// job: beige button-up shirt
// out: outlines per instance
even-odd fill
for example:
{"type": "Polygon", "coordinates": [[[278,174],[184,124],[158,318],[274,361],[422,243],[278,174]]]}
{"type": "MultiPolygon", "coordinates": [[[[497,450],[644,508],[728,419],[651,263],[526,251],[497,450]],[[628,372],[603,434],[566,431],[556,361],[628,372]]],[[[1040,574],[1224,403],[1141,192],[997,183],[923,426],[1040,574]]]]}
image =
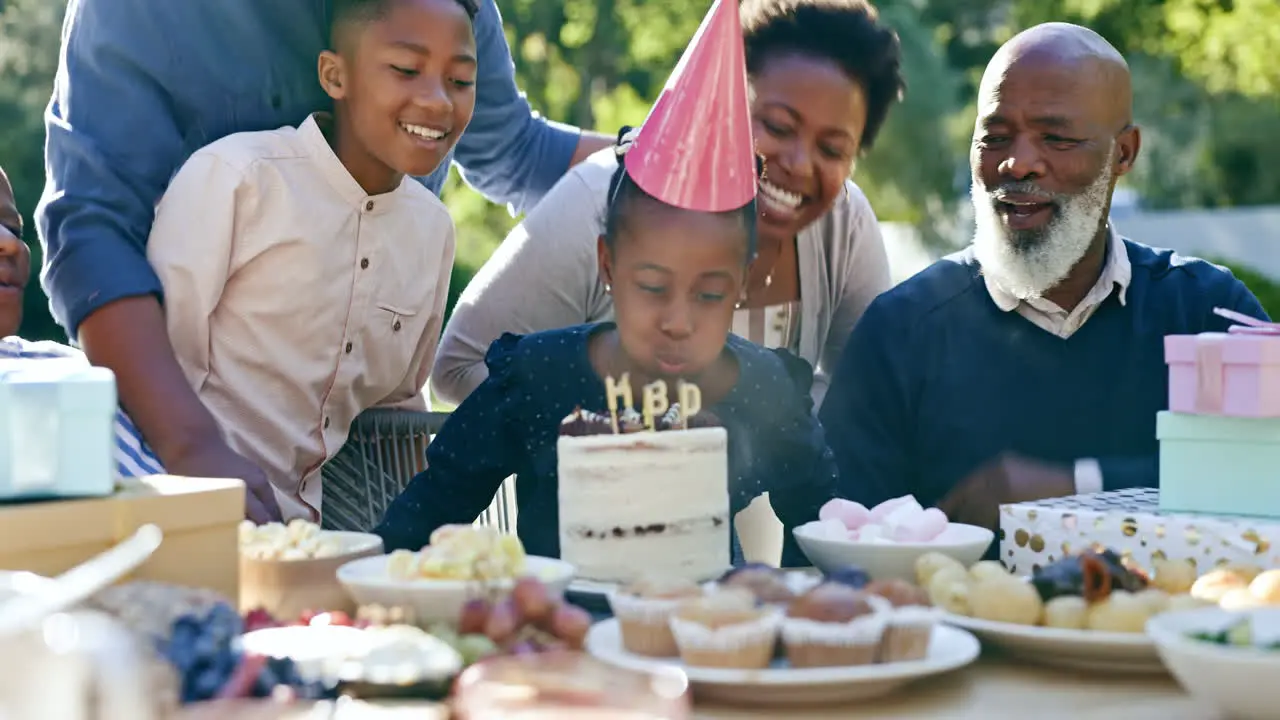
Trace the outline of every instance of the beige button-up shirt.
{"type": "MultiPolygon", "coordinates": [[[[1107,259],[1097,281],[1084,298],[1072,311],[1068,312],[1045,298],[1020,299],[1001,288],[990,276],[984,275],[985,285],[994,303],[1004,312],[1016,311],[1023,317],[1047,332],[1065,339],[1077,332],[1114,291],[1121,306],[1126,303],[1127,291],[1132,275],[1132,267],[1125,245],[1109,226],[1107,259]]],[[[1097,461],[1089,457],[1076,460],[1074,469],[1076,490],[1080,495],[1101,492],[1103,488],[1102,472],[1097,461]]]]}
{"type": "Polygon", "coordinates": [[[425,409],[423,393],[439,339],[455,248],[454,225],[444,205],[427,189],[408,177],[393,192],[369,197],[333,153],[313,115],[299,127],[228,136],[196,152],[178,172],[158,207],[147,254],[163,283],[169,336],[185,375],[222,428],[230,447],[261,466],[274,486],[285,518],[318,518],[322,492],[320,467],[345,444],[353,418],[369,407],[392,404],[425,409]]]}

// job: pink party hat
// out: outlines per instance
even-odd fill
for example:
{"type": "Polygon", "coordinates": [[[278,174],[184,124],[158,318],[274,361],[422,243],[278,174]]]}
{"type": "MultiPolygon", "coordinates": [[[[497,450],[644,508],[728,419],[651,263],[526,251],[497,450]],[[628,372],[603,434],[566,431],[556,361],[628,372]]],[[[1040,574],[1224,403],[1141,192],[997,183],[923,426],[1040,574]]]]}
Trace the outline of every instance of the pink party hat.
{"type": "Polygon", "coordinates": [[[670,206],[705,212],[721,212],[742,208],[755,197],[757,183],[755,158],[749,109],[743,38],[737,0],[716,0],[683,55],[624,158],[628,176],[645,192],[670,206]]]}

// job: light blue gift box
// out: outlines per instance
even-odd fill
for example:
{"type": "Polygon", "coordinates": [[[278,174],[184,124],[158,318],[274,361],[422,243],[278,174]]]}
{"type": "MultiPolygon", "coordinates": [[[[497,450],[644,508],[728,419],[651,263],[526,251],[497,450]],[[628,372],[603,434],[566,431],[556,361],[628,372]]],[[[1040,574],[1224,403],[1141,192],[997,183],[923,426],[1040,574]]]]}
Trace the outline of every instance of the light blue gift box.
{"type": "Polygon", "coordinates": [[[115,475],[113,452],[117,397],[114,375],[110,370],[89,366],[82,358],[52,359],[0,359],[0,499],[106,496],[113,492],[115,475]]]}
{"type": "Polygon", "coordinates": [[[1280,518],[1280,418],[1249,418],[1175,413],[1164,410],[1157,415],[1157,436],[1160,442],[1159,460],[1160,476],[1159,509],[1164,512],[1186,512],[1280,518]]]}

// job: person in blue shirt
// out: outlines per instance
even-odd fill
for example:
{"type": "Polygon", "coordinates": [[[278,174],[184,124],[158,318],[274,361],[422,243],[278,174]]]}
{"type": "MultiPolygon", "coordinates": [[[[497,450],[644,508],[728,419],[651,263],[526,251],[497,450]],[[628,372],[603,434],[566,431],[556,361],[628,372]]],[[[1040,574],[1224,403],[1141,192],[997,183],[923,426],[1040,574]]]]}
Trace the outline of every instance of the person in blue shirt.
{"type": "MultiPolygon", "coordinates": [[[[42,360],[75,359],[86,362],[82,353],[72,347],[49,341],[32,342],[17,336],[24,309],[24,291],[30,275],[30,252],[22,238],[23,230],[22,218],[16,207],[11,186],[5,172],[0,168],[0,359],[42,360]]],[[[116,475],[123,478],[163,474],[164,468],[143,440],[127,414],[118,409],[114,423],[115,443],[113,457],[116,475]]]]}
{"type": "Polygon", "coordinates": [[[937,505],[955,521],[997,528],[999,504],[1126,488],[1158,486],[1157,412],[1167,407],[1168,377],[1163,355],[1164,336],[1226,330],[1227,322],[1213,314],[1215,306],[1266,319],[1257,299],[1226,269],[1124,239],[1109,225],[1108,212],[1115,184],[1137,161],[1141,135],[1133,120],[1129,71],[1121,55],[1095,32],[1073,25],[1051,22],[1013,37],[993,58],[981,81],[971,155],[976,232],[972,246],[931,266],[874,301],[850,337],[819,415],[840,468],[841,496],[870,505],[910,492],[925,506],[937,505]]]}
{"type": "MultiPolygon", "coordinates": [[[[115,371],[121,401],[168,469],[175,474],[243,478],[256,490],[268,493],[262,473],[228,447],[210,413],[185,388],[186,382],[167,339],[160,280],[147,261],[145,248],[156,205],[173,175],[194,151],[231,133],[297,126],[313,112],[330,109],[331,102],[316,79],[316,59],[327,47],[333,0],[76,0],[68,6],[56,85],[46,113],[48,182],[35,216],[46,259],[42,279],[55,318],[93,363],[115,371]]],[[[454,155],[467,181],[493,200],[511,204],[518,212],[530,208],[572,164],[610,143],[610,139],[538,118],[516,87],[512,61],[494,0],[481,0],[474,24],[478,61],[474,116],[454,155]]],[[[449,160],[422,182],[437,193],[448,174],[449,160]]]]}

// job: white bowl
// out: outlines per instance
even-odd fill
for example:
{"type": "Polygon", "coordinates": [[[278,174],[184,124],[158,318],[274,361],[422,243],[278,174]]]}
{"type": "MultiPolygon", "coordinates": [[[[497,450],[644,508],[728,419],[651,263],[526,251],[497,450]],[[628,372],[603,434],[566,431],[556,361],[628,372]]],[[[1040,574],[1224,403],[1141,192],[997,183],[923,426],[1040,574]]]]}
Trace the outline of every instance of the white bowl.
{"type": "Polygon", "coordinates": [[[305,611],[340,611],[351,613],[356,609],[350,604],[348,593],[335,578],[339,568],[351,561],[381,554],[384,546],[379,536],[367,533],[336,531],[321,531],[322,539],[337,541],[339,553],[331,556],[293,560],[264,560],[241,554],[239,563],[240,583],[239,603],[242,612],[262,607],[284,622],[295,620],[305,611]]]}
{"type": "Polygon", "coordinates": [[[1246,611],[1227,611],[1215,606],[1158,615],[1148,621],[1146,628],[1166,666],[1186,691],[1195,698],[1207,704],[1216,705],[1228,717],[1244,720],[1274,720],[1280,713],[1280,655],[1280,651],[1218,645],[1186,637],[1189,632],[1217,629],[1235,618],[1262,616],[1272,623],[1280,622],[1280,608],[1262,608],[1246,611]]]}
{"type": "Polygon", "coordinates": [[[899,579],[915,582],[915,561],[923,554],[937,552],[955,559],[967,567],[981,560],[994,538],[994,533],[987,528],[951,522],[945,531],[932,541],[920,543],[863,542],[852,540],[835,540],[813,533],[813,523],[794,528],[793,533],[800,547],[810,561],[823,572],[830,572],[852,565],[862,568],[875,580],[899,579]]]}
{"type": "MultiPolygon", "coordinates": [[[[418,623],[442,622],[456,623],[466,602],[475,597],[502,598],[515,585],[513,580],[490,582],[432,579],[399,580],[392,577],[387,570],[388,554],[351,561],[338,569],[337,578],[357,605],[397,606],[411,608],[418,623]]],[[[530,556],[526,560],[525,575],[535,577],[542,581],[553,594],[562,594],[574,576],[575,566],[558,559],[530,556]]]]}

